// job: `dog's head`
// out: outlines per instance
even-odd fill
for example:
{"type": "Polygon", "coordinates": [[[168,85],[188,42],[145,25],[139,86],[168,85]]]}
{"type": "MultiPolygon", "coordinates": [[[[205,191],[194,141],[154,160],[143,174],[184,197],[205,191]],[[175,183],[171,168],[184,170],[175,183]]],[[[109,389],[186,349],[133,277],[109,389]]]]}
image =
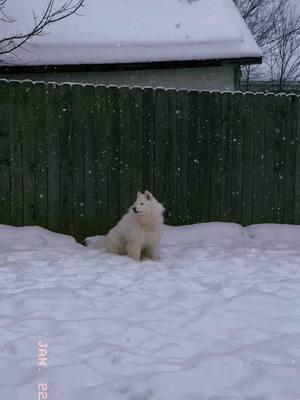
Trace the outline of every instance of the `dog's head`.
{"type": "Polygon", "coordinates": [[[162,214],[164,210],[163,206],[159,203],[149,191],[145,191],[144,193],[138,192],[136,201],[131,208],[132,213],[133,213],[138,216],[149,215],[154,213],[157,214],[162,214]]]}

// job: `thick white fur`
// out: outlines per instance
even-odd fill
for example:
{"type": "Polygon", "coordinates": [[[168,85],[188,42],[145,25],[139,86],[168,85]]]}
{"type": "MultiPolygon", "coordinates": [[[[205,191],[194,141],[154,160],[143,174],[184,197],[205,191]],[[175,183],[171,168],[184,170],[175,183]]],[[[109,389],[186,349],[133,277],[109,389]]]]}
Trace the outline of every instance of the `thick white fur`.
{"type": "Polygon", "coordinates": [[[117,225],[110,230],[106,237],[105,244],[106,248],[109,252],[121,255],[127,255],[137,261],[140,261],[142,257],[150,258],[155,260],[159,258],[159,253],[161,233],[161,229],[163,222],[163,216],[164,208],[153,196],[150,192],[146,191],[143,195],[138,191],[136,202],[130,207],[128,211],[118,223],[117,225]]]}

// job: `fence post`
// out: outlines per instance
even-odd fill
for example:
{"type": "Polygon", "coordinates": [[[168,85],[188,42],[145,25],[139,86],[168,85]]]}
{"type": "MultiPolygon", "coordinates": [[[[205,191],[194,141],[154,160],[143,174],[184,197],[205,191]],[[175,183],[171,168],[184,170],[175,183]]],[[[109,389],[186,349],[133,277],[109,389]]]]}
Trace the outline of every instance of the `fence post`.
{"type": "Polygon", "coordinates": [[[295,194],[294,215],[294,223],[296,224],[300,224],[300,116],[299,118],[300,112],[300,105],[299,96],[297,99],[297,120],[296,141],[296,147],[295,168],[295,194]]]}
{"type": "Polygon", "coordinates": [[[8,104],[9,92],[9,83],[1,80],[0,85],[0,224],[10,224],[10,195],[9,190],[10,186],[9,182],[10,178],[10,167],[9,169],[10,161],[9,136],[9,108],[8,104]]]}

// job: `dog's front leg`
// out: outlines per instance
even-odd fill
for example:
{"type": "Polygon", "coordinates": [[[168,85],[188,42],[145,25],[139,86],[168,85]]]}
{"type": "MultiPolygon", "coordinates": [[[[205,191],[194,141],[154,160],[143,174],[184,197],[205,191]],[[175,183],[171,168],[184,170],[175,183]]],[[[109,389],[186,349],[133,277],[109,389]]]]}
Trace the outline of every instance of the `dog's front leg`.
{"type": "Polygon", "coordinates": [[[141,246],[136,244],[128,243],[126,247],[126,251],[128,256],[133,259],[137,261],[140,261],[141,255],[141,246]]]}

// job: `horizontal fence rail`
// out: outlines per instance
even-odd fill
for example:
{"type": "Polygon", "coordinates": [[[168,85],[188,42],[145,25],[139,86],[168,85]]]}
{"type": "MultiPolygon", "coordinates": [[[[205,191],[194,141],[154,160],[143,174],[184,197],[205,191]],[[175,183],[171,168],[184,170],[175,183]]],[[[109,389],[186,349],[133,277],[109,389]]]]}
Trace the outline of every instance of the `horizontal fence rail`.
{"type": "Polygon", "coordinates": [[[73,235],[80,241],[87,236],[106,233],[119,219],[135,198],[137,190],[148,189],[165,205],[167,223],[177,225],[208,221],[231,221],[246,225],[254,223],[300,223],[300,101],[298,96],[269,94],[202,92],[195,91],[109,87],[86,85],[51,84],[10,81],[0,81],[0,223],[16,225],[38,225],[55,231],[73,235]]]}

